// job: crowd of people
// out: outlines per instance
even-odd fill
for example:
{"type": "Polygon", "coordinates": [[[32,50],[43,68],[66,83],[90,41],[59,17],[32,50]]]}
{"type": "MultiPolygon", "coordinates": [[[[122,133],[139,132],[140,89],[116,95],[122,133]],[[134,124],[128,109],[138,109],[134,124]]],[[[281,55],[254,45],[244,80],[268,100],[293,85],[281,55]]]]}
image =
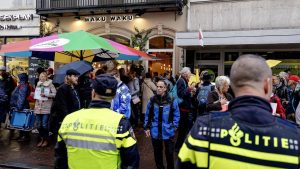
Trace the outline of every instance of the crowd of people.
{"type": "MultiPolygon", "coordinates": [[[[300,124],[300,78],[296,75],[291,75],[286,72],[281,72],[277,75],[272,75],[271,70],[261,58],[250,55],[236,61],[231,71],[231,77],[217,76],[214,82],[208,71],[202,71],[200,75],[201,80],[197,83],[188,83],[192,73],[190,68],[184,67],[176,78],[172,77],[171,73],[167,71],[162,75],[148,72],[142,77],[141,71],[136,67],[132,66],[128,72],[125,68],[109,70],[105,67],[96,71],[94,76],[91,71],[81,75],[78,71],[71,69],[66,72],[65,80],[62,85],[52,84],[53,72],[47,72],[44,68],[39,69],[34,92],[30,87],[27,74],[23,73],[19,74],[17,85],[5,71],[5,67],[0,67],[1,76],[0,81],[0,118],[3,123],[7,112],[12,108],[19,110],[30,108],[28,98],[31,94],[35,96],[34,112],[36,116],[36,125],[40,138],[37,147],[48,147],[49,132],[60,135],[55,149],[56,153],[56,168],[68,168],[68,164],[73,167],[85,165],[80,163],[76,164],[70,162],[82,157],[86,152],[81,149],[79,155],[74,152],[76,148],[83,148],[94,150],[116,152],[120,150],[121,162],[114,157],[107,158],[107,163],[95,163],[95,168],[106,165],[113,166],[116,159],[116,166],[138,168],[139,157],[133,129],[143,127],[145,132],[145,136],[151,138],[154,152],[155,161],[157,169],[165,168],[163,162],[163,146],[165,151],[166,160],[168,169],[174,168],[174,152],[179,153],[179,159],[178,164],[179,168],[188,168],[207,167],[210,163],[204,160],[208,158],[209,142],[220,143],[210,137],[210,132],[220,133],[212,137],[231,135],[229,129],[236,124],[246,131],[250,132],[245,124],[261,125],[270,123],[277,117],[285,121],[289,120],[300,124]],[[260,63],[260,68],[256,70],[253,68],[246,71],[241,70],[242,65],[246,65],[247,61],[260,63]],[[105,139],[97,144],[91,143],[96,138],[105,139]],[[275,103],[276,110],[272,111],[270,103],[275,103]],[[100,107],[105,117],[103,117],[97,111],[100,107]],[[227,129],[225,134],[219,131],[222,127],[227,129]],[[110,139],[115,140],[116,146],[114,149],[110,139]],[[259,112],[268,113],[271,116],[264,114],[259,118],[259,112]],[[95,112],[88,117],[81,114],[88,114],[91,112],[95,112]],[[75,148],[67,153],[65,148],[75,148]],[[122,116],[113,115],[112,112],[116,112],[122,116]],[[219,112],[224,114],[217,114],[212,112],[219,112]],[[239,121],[246,121],[246,123],[239,123],[239,121]],[[198,158],[197,151],[201,152],[198,158]],[[221,120],[226,117],[226,122],[221,120]],[[254,107],[260,103],[260,107],[254,107]],[[241,114],[233,114],[237,111],[241,114]],[[99,133],[93,131],[99,129],[99,133]],[[266,115],[270,119],[265,119],[266,115]]],[[[29,132],[21,131],[18,140],[25,141],[29,139],[29,132]]],[[[284,137],[290,138],[289,134],[284,137]]]]}

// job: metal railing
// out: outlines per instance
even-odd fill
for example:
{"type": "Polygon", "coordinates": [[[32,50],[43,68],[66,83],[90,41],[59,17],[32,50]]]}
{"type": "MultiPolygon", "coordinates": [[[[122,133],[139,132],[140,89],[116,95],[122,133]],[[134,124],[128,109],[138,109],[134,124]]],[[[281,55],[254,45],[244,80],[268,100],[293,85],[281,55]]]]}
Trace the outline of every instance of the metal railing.
{"type": "Polygon", "coordinates": [[[124,7],[139,6],[143,6],[147,9],[147,6],[154,6],[162,7],[166,6],[167,7],[169,6],[178,7],[182,6],[183,0],[36,0],[37,8],[37,10],[61,9],[65,9],[78,8],[78,9],[83,8],[105,8],[124,7]]]}

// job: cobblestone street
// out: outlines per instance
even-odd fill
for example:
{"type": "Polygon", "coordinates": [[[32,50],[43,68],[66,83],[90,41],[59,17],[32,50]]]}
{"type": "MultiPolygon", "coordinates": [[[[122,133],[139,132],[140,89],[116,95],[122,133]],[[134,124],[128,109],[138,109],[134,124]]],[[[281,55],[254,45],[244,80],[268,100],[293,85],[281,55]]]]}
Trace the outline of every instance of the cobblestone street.
{"type": "MultiPolygon", "coordinates": [[[[53,168],[54,160],[54,144],[55,140],[52,136],[51,140],[51,145],[45,148],[40,148],[36,147],[37,141],[37,134],[31,134],[31,140],[28,142],[18,142],[12,139],[18,137],[18,131],[12,131],[2,128],[0,136],[0,168],[32,168],[47,169],[53,168]]],[[[145,169],[151,169],[155,168],[155,164],[154,160],[152,147],[150,138],[145,138],[142,128],[135,131],[139,146],[140,156],[140,168],[145,169]]]]}

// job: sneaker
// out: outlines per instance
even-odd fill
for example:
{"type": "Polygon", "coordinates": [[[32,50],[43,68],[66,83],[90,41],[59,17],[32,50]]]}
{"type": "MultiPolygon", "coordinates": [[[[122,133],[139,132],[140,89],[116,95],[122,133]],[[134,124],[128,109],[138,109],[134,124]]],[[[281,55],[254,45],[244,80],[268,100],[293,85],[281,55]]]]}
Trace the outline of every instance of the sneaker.
{"type": "Polygon", "coordinates": [[[35,134],[38,134],[40,132],[36,129],[33,129],[31,132],[35,134]]]}

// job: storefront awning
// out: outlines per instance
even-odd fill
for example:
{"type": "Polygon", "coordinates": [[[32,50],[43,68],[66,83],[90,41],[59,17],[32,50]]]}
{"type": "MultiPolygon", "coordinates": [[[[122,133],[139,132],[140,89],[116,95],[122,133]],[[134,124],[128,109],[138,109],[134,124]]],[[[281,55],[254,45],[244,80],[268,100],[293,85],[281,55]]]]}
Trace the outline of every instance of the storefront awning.
{"type": "MultiPolygon", "coordinates": [[[[204,42],[204,46],[212,46],[235,45],[256,45],[279,44],[300,44],[300,29],[276,29],[272,30],[258,30],[236,31],[225,31],[211,32],[203,31],[204,42]]],[[[180,32],[176,33],[176,46],[183,47],[200,46],[199,37],[199,32],[196,31],[192,32],[180,32]]]]}

